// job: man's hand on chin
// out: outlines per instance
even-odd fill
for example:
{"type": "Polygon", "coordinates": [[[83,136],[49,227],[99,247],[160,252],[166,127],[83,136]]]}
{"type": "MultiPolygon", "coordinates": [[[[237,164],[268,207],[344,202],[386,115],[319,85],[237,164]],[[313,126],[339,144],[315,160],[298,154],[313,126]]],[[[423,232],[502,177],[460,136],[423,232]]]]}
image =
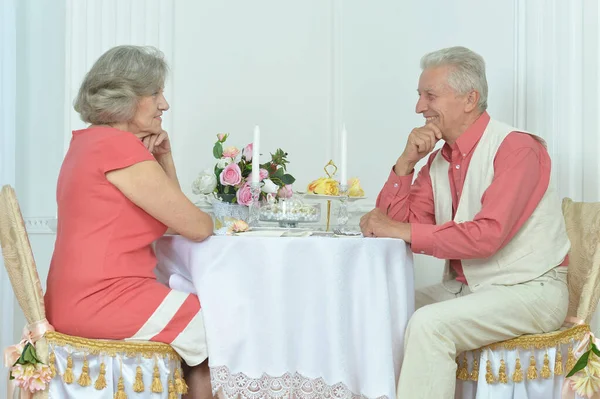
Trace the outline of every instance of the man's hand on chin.
{"type": "Polygon", "coordinates": [[[398,238],[410,243],[411,241],[411,229],[409,223],[398,222],[393,220],[376,208],[363,216],[360,221],[360,227],[362,232],[365,237],[379,237],[398,238]]]}

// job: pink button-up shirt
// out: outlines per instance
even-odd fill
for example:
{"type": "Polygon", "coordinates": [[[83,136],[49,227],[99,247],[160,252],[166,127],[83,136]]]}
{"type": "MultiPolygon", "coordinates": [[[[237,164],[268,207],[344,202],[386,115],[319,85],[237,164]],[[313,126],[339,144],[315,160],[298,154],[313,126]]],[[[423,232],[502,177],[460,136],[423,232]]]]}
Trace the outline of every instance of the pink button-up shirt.
{"type": "MultiPolygon", "coordinates": [[[[413,174],[398,177],[393,170],[378,197],[376,206],[394,220],[411,223],[412,252],[431,255],[443,259],[448,259],[460,282],[467,283],[460,259],[473,259],[489,257],[505,246],[514,236],[532,214],[549,186],[551,167],[550,155],[542,144],[527,134],[514,131],[509,134],[499,147],[494,160],[494,179],[482,197],[482,208],[472,221],[457,223],[452,221],[439,225],[435,224],[434,198],[429,170],[437,151],[431,154],[426,165],[421,169],[413,185],[413,174]]],[[[443,156],[449,163],[448,176],[451,189],[453,218],[458,206],[466,175],[473,153],[490,119],[485,111],[452,145],[446,143],[441,150],[443,156]]],[[[568,265],[567,257],[561,265],[568,265]]]]}

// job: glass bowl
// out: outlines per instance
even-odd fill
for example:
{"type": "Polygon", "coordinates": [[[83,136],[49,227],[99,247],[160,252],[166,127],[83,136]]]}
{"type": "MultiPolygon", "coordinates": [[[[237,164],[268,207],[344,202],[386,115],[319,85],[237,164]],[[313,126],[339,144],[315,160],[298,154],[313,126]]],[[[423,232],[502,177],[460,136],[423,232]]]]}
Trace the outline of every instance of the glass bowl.
{"type": "Polygon", "coordinates": [[[263,203],[260,209],[260,221],[278,222],[280,227],[292,228],[297,227],[298,223],[312,223],[319,222],[321,217],[321,204],[305,204],[299,199],[293,197],[289,199],[280,199],[277,202],[263,203]]]}

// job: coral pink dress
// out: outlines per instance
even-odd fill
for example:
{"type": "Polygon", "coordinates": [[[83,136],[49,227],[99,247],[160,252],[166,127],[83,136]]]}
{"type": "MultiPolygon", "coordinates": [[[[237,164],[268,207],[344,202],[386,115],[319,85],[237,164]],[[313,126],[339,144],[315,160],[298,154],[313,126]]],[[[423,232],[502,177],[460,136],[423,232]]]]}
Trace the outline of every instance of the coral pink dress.
{"type": "Polygon", "coordinates": [[[127,167],[139,162],[156,160],[139,139],[131,133],[108,127],[94,127],[73,132],[71,144],[60,171],[57,190],[58,220],[57,237],[47,282],[45,301],[48,321],[61,333],[88,338],[121,340],[128,339],[157,341],[171,344],[189,365],[196,365],[206,359],[207,355],[202,314],[197,296],[172,290],[156,281],[153,270],[157,262],[151,244],[166,231],[167,227],[137,206],[108,181],[105,175],[109,171],[127,167]]]}

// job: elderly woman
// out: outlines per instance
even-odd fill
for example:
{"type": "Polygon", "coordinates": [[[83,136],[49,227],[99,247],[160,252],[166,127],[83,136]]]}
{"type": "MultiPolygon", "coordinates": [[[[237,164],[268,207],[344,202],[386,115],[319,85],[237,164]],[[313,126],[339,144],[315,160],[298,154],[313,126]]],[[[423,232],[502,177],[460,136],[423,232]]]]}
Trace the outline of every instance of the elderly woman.
{"type": "Polygon", "coordinates": [[[169,230],[199,242],[212,235],[213,225],[211,217],[198,209],[181,191],[177,178],[168,136],[161,126],[163,113],[170,108],[163,93],[167,66],[160,51],[150,47],[120,46],[109,50],[98,59],[84,79],[75,102],[75,109],[90,126],[74,132],[59,175],[57,188],[58,218],[57,239],[47,282],[46,305],[49,322],[62,333],[94,339],[145,340],[169,343],[181,356],[190,368],[186,376],[190,389],[190,397],[211,397],[203,319],[198,296],[172,290],[157,282],[153,272],[157,261],[150,244],[169,230]]]}

